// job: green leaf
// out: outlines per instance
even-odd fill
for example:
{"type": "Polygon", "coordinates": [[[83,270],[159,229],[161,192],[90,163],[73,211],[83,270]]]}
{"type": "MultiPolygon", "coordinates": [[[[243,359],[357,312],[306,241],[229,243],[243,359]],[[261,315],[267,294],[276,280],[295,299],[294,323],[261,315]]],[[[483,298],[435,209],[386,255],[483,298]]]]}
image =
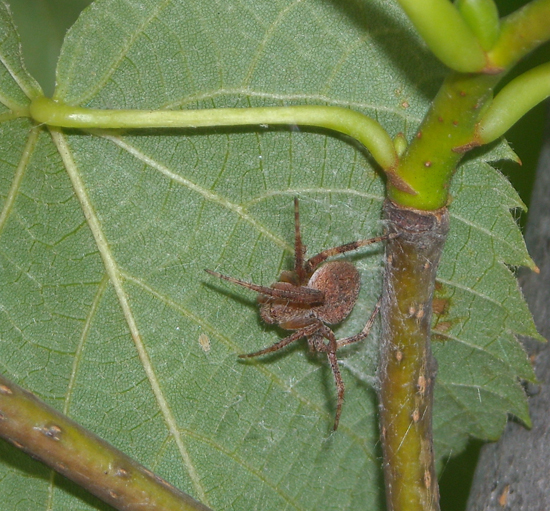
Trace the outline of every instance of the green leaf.
{"type": "MultiPolygon", "coordinates": [[[[300,197],[302,230],[308,253],[379,233],[384,184],[368,155],[348,139],[317,130],[283,129],[156,130],[127,132],[35,131],[25,119],[2,123],[0,196],[4,213],[0,234],[0,347],[4,373],[176,485],[215,509],[382,509],[382,498],[375,390],[377,332],[360,345],[340,350],[347,396],[338,433],[331,433],[335,404],[334,382],[326,360],[308,353],[303,342],[271,356],[243,363],[236,356],[275,343],[285,332],[260,323],[253,294],[207,276],[205,267],[268,286],[292,263],[293,197],[300,197]]],[[[349,106],[379,120],[392,136],[402,131],[410,140],[443,76],[443,69],[423,48],[396,3],[379,0],[366,3],[305,2],[104,0],[95,2],[68,33],[58,67],[56,97],[70,104],[100,108],[199,108],[320,104],[349,106]]],[[[454,182],[453,226],[440,276],[452,326],[444,332],[433,326],[446,340],[437,349],[441,369],[435,420],[439,458],[458,446],[467,434],[494,438],[507,411],[524,418],[525,404],[515,378],[532,376],[513,333],[536,334],[511,273],[503,266],[529,263],[521,239],[507,208],[521,206],[508,185],[485,162],[487,155],[462,166],[454,182]]],[[[22,499],[50,509],[93,509],[98,504],[34,463],[7,449],[0,486],[6,509],[15,509],[22,499]]],[[[379,294],[382,264],[380,247],[371,247],[352,257],[362,274],[363,288],[353,314],[336,331],[340,338],[361,330],[379,294]]],[[[1,94],[13,87],[9,75],[1,75],[1,94]]],[[[16,37],[5,18],[1,29],[16,37]]]]}
{"type": "Polygon", "coordinates": [[[527,403],[518,378],[534,381],[535,376],[525,353],[516,339],[517,334],[540,339],[515,278],[508,266],[535,266],[527,252],[519,229],[509,210],[526,208],[505,177],[485,162],[515,155],[503,144],[474,161],[464,162],[455,176],[451,192],[454,198],[451,208],[451,230],[439,272],[433,323],[434,352],[439,364],[439,372],[437,380],[434,425],[437,452],[456,452],[466,441],[468,435],[493,440],[498,438],[506,422],[507,414],[513,414],[526,424],[530,424],[527,403]]]}
{"type": "Polygon", "coordinates": [[[8,7],[0,2],[0,57],[2,64],[0,68],[0,82],[2,86],[0,101],[0,119],[6,119],[6,114],[12,116],[20,114],[28,107],[29,100],[40,94],[40,88],[36,81],[28,74],[21,59],[19,39],[8,7]]]}

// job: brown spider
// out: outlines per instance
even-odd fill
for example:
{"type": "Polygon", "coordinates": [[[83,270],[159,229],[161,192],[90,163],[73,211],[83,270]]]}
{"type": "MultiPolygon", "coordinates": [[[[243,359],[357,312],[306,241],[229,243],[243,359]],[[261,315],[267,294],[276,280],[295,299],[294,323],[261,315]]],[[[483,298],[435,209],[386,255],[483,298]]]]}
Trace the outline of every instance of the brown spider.
{"type": "Polygon", "coordinates": [[[259,351],[238,356],[242,358],[255,357],[278,350],[301,338],[307,338],[310,351],[326,353],[334,375],[338,394],[334,430],[338,428],[345,390],[336,355],[338,348],[360,341],[367,337],[380,307],[379,301],[364,328],[359,334],[339,340],[328,326],[342,322],[351,312],[357,300],[360,288],[360,276],[354,265],[345,261],[335,261],[319,266],[330,257],[396,236],[392,234],[353,242],[325,250],[304,262],[306,248],[301,242],[298,198],[294,199],[295,216],[295,263],[293,271],[282,271],[279,281],[267,287],[250,283],[209,270],[204,270],[209,274],[257,292],[261,318],[268,324],[277,324],[285,330],[295,330],[295,332],[272,345],[259,351]]]}

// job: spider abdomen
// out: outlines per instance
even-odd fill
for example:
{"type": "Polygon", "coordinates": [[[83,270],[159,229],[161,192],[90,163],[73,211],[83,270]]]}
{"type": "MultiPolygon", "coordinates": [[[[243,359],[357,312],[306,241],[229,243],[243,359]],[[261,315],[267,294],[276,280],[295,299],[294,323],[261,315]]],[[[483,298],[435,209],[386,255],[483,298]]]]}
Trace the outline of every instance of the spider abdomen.
{"type": "Polygon", "coordinates": [[[351,312],[357,300],[360,288],[360,276],[358,271],[352,263],[344,261],[333,261],[325,264],[316,270],[308,282],[308,287],[322,291],[325,296],[324,304],[313,307],[312,310],[317,318],[325,323],[332,324],[337,324],[344,320],[351,312]]]}

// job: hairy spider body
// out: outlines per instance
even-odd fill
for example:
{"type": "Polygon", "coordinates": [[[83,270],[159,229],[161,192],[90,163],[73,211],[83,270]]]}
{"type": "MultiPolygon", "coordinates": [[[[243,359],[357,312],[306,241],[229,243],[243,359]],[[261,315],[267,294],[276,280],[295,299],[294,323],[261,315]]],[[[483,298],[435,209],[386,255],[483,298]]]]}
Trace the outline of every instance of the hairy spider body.
{"type": "MultiPolygon", "coordinates": [[[[326,263],[314,272],[309,279],[305,287],[322,292],[318,304],[293,302],[291,307],[287,298],[275,298],[261,293],[258,297],[261,318],[268,324],[277,324],[287,330],[294,330],[310,323],[318,320],[328,324],[337,324],[344,320],[351,312],[357,299],[360,288],[360,276],[356,268],[349,262],[340,261],[326,263]]],[[[296,287],[292,284],[284,282],[278,282],[271,287],[275,289],[282,289],[296,287]]]]}
{"type": "Polygon", "coordinates": [[[259,351],[238,356],[242,358],[250,358],[276,351],[301,338],[307,338],[310,351],[326,353],[334,375],[338,396],[334,426],[334,431],[338,428],[344,396],[345,387],[339,370],[336,352],[338,348],[360,341],[368,336],[379,307],[378,303],[362,331],[354,336],[338,340],[328,326],[340,323],[350,314],[356,302],[360,289],[360,275],[354,265],[345,261],[334,261],[323,264],[329,257],[354,250],[367,245],[387,239],[396,235],[382,236],[350,243],[325,250],[304,262],[305,248],[302,244],[300,232],[298,199],[295,199],[295,266],[293,271],[283,271],[279,281],[268,287],[250,283],[209,270],[205,270],[210,274],[259,293],[260,315],[264,322],[278,325],[283,329],[296,331],[272,345],[259,351]]]}

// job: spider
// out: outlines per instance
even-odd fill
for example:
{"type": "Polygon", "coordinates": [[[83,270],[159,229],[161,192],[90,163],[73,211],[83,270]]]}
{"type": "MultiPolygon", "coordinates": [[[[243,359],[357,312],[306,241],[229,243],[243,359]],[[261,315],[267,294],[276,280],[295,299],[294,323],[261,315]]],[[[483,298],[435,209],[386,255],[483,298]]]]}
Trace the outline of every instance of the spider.
{"type": "Polygon", "coordinates": [[[395,233],[353,242],[327,249],[305,261],[306,248],[301,241],[298,198],[294,198],[295,226],[295,262],[293,271],[282,271],[279,281],[267,287],[247,282],[209,270],[204,270],[209,274],[259,293],[260,315],[267,324],[277,324],[283,329],[295,332],[270,346],[252,353],[239,355],[240,358],[256,357],[279,350],[301,338],[307,338],[310,351],[326,353],[333,373],[337,389],[337,401],[334,430],[338,428],[344,396],[345,388],[339,368],[336,353],[339,348],[361,341],[368,336],[380,307],[380,299],[361,333],[337,341],[334,332],[326,325],[334,325],[343,321],[351,312],[357,300],[360,288],[360,275],[354,265],[346,261],[332,261],[322,265],[330,257],[355,250],[361,247],[395,237],[395,233]]]}

